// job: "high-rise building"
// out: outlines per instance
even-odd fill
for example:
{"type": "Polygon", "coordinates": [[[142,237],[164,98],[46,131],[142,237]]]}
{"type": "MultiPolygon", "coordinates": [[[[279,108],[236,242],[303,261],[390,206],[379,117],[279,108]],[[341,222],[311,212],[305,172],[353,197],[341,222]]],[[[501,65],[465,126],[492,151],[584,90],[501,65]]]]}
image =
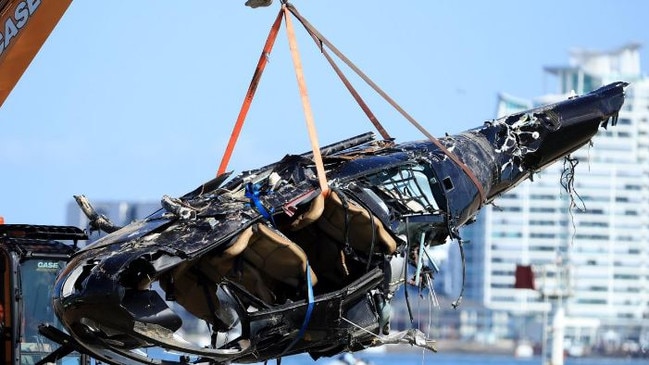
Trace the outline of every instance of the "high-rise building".
{"type": "MultiPolygon", "coordinates": [[[[546,297],[539,294],[545,289],[547,294],[565,294],[564,303],[568,327],[586,333],[586,340],[592,343],[595,330],[614,332],[630,337],[649,330],[649,80],[640,70],[639,44],[630,44],[609,52],[578,50],[571,52],[569,66],[546,67],[545,71],[558,79],[559,94],[546,95],[533,100],[524,100],[501,94],[498,105],[499,116],[565,99],[573,93],[581,95],[613,81],[628,81],[627,97],[616,126],[600,131],[592,141],[593,146],[587,146],[573,153],[572,159],[561,161],[533,177],[534,182],[526,182],[495,200],[495,205],[484,208],[476,224],[463,229],[462,234],[474,242],[465,245],[468,270],[476,271],[470,276],[479,275],[480,283],[469,277],[465,295],[492,309],[509,311],[513,313],[542,313],[550,308],[546,297]],[[514,289],[516,265],[531,265],[536,277],[537,291],[514,289]]],[[[452,258],[448,262],[461,262],[452,258]]]]}

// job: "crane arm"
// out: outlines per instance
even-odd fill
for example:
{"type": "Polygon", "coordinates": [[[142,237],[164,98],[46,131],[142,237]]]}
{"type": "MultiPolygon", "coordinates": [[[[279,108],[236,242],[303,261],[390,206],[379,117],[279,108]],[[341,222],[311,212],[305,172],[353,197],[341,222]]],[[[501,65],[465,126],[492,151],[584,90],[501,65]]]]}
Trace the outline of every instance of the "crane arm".
{"type": "Polygon", "coordinates": [[[73,0],[0,0],[0,108],[51,32],[70,5],[73,0]]]}

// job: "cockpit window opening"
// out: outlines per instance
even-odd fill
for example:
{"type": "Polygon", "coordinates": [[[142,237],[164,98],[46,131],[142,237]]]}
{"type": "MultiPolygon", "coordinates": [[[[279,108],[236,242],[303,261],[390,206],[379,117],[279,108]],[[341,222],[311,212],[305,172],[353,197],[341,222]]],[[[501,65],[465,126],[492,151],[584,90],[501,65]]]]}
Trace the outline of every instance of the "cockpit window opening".
{"type": "Polygon", "coordinates": [[[430,184],[437,184],[436,178],[427,172],[425,166],[417,164],[401,166],[380,172],[374,175],[368,177],[369,184],[378,192],[385,196],[387,201],[391,201],[403,206],[407,211],[403,213],[431,213],[438,212],[440,208],[430,184]]]}

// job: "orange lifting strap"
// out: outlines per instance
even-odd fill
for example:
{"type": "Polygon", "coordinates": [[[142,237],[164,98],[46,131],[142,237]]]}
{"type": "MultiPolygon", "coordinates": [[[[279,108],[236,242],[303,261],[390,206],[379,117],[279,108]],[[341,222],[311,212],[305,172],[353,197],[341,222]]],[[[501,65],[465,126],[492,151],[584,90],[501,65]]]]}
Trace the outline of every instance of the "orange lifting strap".
{"type": "MultiPolygon", "coordinates": [[[[480,196],[481,205],[486,201],[486,196],[482,185],[470,169],[454,154],[445,147],[438,139],[433,136],[411,116],[355,65],[321,34],[303,17],[298,12],[292,4],[287,4],[288,8],[291,12],[302,24],[310,35],[321,45],[325,45],[331,50],[371,87],[432,142],[447,156],[467,175],[476,187],[480,196]]],[[[370,118],[379,131],[383,130],[382,126],[370,118]]],[[[328,60],[332,63],[328,55],[324,53],[328,60]]],[[[338,73],[338,67],[334,67],[338,73]]],[[[364,105],[359,102],[362,108],[364,105]]]]}
{"type": "Polygon", "coordinates": [[[409,121],[458,166],[462,169],[475,185],[481,198],[481,203],[486,202],[486,196],[482,185],[469,168],[454,154],[447,149],[438,139],[433,136],[359,69],[305,19],[300,15],[292,4],[283,1],[282,7],[271,29],[259,62],[237,120],[217,174],[218,176],[224,173],[241,130],[243,122],[248,111],[257,86],[275,40],[283,14],[286,21],[287,34],[301,98],[320,186],[322,193],[327,194],[329,190],[312,114],[300,59],[290,14],[295,16],[318,45],[326,58],[359,105],[382,136],[386,140],[391,138],[323,47],[325,45],[354,71],[370,86],[409,121]]]}
{"type": "Polygon", "coordinates": [[[327,195],[329,190],[321,154],[317,139],[317,135],[307,91],[297,44],[290,14],[290,13],[285,3],[282,7],[285,17],[286,27],[290,50],[293,61],[298,85],[306,121],[309,136],[313,153],[314,160],[316,165],[316,170],[322,194],[327,195]]]}
{"type": "MultiPolygon", "coordinates": [[[[262,73],[275,40],[281,21],[282,13],[287,17],[287,31],[289,39],[289,43],[294,45],[292,49],[293,60],[296,65],[300,64],[294,32],[291,24],[289,24],[290,19],[286,10],[286,4],[284,4],[273,25],[270,32],[256,70],[250,85],[231,135],[230,139],[217,173],[218,176],[224,173],[226,169],[246,116],[252,101],[262,73]]],[[[321,46],[320,49],[344,84],[378,131],[385,140],[391,139],[390,135],[386,131],[347,79],[328,54],[321,46]]],[[[314,151],[314,156],[321,186],[326,182],[323,165],[315,133],[315,129],[312,117],[307,116],[307,126],[314,151]]],[[[301,93],[306,96],[306,106],[303,101],[305,114],[311,114],[303,76],[297,76],[299,84],[301,79],[302,85],[297,85],[301,88],[301,93]]],[[[301,66],[296,69],[296,75],[302,75],[302,69],[301,66]]],[[[318,44],[318,39],[312,32],[309,33],[318,44]]],[[[288,8],[293,12],[292,5],[288,4],[288,8]]],[[[297,18],[302,22],[305,20],[297,18]]]]}
{"type": "Polygon", "coordinates": [[[275,41],[283,15],[286,19],[286,23],[288,39],[297,79],[306,120],[308,132],[312,147],[317,174],[322,194],[328,194],[329,190],[316,132],[305,83],[293,28],[289,13],[284,4],[283,4],[270,31],[265,44],[256,69],[245,97],[223,157],[216,175],[221,176],[225,172],[243,125],[244,121],[253,99],[262,74],[275,41]]]}
{"type": "Polygon", "coordinates": [[[222,175],[226,170],[237,140],[242,128],[245,119],[253,99],[262,74],[273,46],[280,27],[283,14],[283,10],[280,10],[272,26],[261,54],[254,74],[245,97],[230,138],[222,159],[216,176],[222,175]]]}

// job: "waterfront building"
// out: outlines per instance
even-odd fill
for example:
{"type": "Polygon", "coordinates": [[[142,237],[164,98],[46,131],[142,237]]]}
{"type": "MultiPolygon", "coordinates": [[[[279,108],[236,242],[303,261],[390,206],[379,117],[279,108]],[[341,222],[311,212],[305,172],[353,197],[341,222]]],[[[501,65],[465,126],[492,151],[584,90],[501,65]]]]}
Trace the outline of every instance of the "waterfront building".
{"type": "MultiPolygon", "coordinates": [[[[471,243],[465,245],[468,272],[480,277],[467,277],[466,295],[493,310],[504,310],[515,316],[537,315],[548,312],[550,299],[562,300],[566,316],[566,338],[593,346],[607,338],[640,340],[649,330],[649,79],[641,73],[638,44],[630,44],[611,51],[603,52],[576,50],[571,52],[569,66],[546,67],[544,71],[557,79],[558,93],[527,100],[501,94],[498,103],[499,116],[562,100],[573,94],[581,95],[608,83],[620,80],[630,82],[625,103],[615,126],[601,131],[593,140],[593,147],[587,146],[573,153],[572,160],[559,161],[552,167],[534,176],[534,182],[526,182],[495,200],[494,205],[484,208],[477,223],[462,230],[462,236],[470,237],[471,243]],[[536,278],[536,290],[514,289],[516,265],[531,265],[536,278]]],[[[458,269],[452,269],[456,292],[459,284],[458,269]]],[[[461,264],[451,249],[449,263],[461,264]]]]}

